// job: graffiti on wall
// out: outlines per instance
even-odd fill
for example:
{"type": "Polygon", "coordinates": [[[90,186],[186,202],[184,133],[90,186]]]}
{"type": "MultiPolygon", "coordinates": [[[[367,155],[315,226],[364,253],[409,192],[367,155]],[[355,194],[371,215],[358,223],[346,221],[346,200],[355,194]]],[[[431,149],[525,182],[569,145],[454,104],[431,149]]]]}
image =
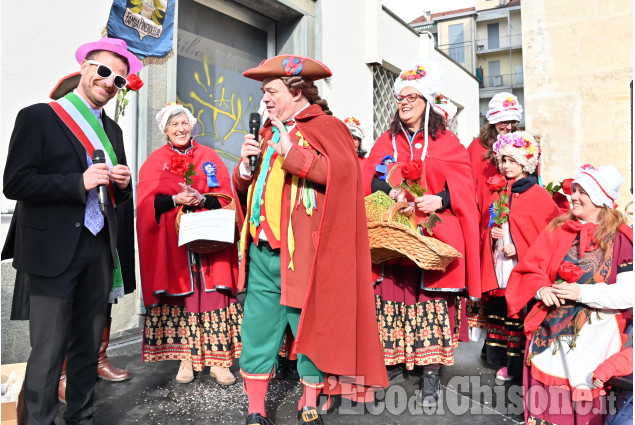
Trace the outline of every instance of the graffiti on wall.
{"type": "Polygon", "coordinates": [[[240,149],[242,145],[244,136],[249,132],[249,116],[251,112],[257,111],[261,94],[260,89],[260,83],[245,78],[239,73],[210,64],[206,54],[202,62],[182,56],[178,57],[177,88],[177,101],[190,109],[198,121],[198,132],[193,132],[199,142],[215,149],[229,167],[235,166],[240,159],[240,149]]]}

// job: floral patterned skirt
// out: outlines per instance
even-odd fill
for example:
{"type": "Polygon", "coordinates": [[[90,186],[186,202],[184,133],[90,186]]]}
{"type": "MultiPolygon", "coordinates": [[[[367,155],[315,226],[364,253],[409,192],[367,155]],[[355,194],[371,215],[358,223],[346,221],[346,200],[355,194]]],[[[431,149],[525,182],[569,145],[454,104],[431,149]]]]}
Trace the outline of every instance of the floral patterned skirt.
{"type": "Polygon", "coordinates": [[[220,291],[200,293],[197,291],[189,297],[163,297],[160,304],[147,309],[144,327],[144,334],[142,355],[143,361],[152,362],[167,360],[192,360],[194,369],[199,372],[206,366],[230,367],[235,359],[239,357],[242,347],[240,333],[243,314],[243,308],[233,295],[220,291]]]}
{"type": "Polygon", "coordinates": [[[383,348],[385,365],[405,364],[408,370],[412,370],[415,365],[421,366],[433,364],[454,365],[454,349],[458,347],[460,322],[460,298],[451,293],[420,290],[420,272],[419,268],[397,265],[384,265],[384,279],[375,287],[376,309],[379,333],[383,348]]]}

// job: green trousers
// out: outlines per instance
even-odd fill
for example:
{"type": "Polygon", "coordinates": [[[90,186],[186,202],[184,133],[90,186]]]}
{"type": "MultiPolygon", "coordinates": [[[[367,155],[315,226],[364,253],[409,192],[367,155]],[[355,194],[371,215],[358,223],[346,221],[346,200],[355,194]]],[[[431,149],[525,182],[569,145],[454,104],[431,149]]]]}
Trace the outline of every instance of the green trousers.
{"type": "MultiPolygon", "coordinates": [[[[268,376],[278,368],[277,356],[283,342],[287,324],[296,337],[301,313],[301,309],[280,305],[281,293],[280,254],[263,247],[259,247],[252,243],[249,248],[248,288],[244,308],[244,315],[241,328],[242,351],[239,361],[242,375],[249,379],[262,379],[268,376]]],[[[306,355],[298,354],[297,369],[302,382],[313,386],[322,384],[324,380],[324,375],[306,355]]]]}

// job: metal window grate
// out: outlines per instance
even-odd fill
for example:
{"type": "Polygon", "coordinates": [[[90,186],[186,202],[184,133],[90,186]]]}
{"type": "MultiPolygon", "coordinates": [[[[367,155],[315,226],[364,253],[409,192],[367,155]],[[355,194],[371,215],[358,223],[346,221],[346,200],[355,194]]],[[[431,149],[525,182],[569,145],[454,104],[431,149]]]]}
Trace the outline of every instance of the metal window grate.
{"type": "Polygon", "coordinates": [[[454,133],[457,134],[458,126],[458,121],[457,119],[459,114],[462,112],[463,108],[458,108],[458,110],[455,116],[450,122],[448,126],[448,129],[454,133]]]}
{"type": "Polygon", "coordinates": [[[379,64],[371,65],[373,77],[373,108],[374,106],[373,119],[374,123],[373,130],[373,136],[375,140],[387,130],[396,109],[396,105],[393,92],[394,82],[398,75],[384,68],[379,64]]]}

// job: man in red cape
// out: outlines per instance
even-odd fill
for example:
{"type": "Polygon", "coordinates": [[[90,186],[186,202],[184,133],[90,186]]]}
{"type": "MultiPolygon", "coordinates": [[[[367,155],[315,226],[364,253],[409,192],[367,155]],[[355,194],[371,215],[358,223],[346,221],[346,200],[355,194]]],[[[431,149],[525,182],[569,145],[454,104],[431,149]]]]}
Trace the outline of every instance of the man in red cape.
{"type": "Polygon", "coordinates": [[[388,385],[375,318],[370,256],[361,177],[349,130],[341,121],[332,117],[325,100],[320,98],[314,81],[332,75],[324,64],[310,58],[290,55],[281,55],[264,61],[257,67],[243,72],[244,76],[263,82],[263,100],[270,116],[260,133],[260,143],[248,134],[241,150],[242,161],[234,171],[233,184],[245,214],[241,238],[242,260],[239,277],[239,287],[248,286],[242,330],[243,348],[240,360],[241,371],[249,397],[248,424],[270,424],[263,407],[269,378],[277,366],[277,356],[287,325],[291,325],[298,353],[298,371],[305,390],[298,406],[298,423],[322,424],[322,419],[316,410],[318,392],[323,388],[325,393],[339,393],[354,398],[372,395],[368,388],[388,385]],[[251,155],[259,156],[259,163],[253,176],[248,164],[251,155]],[[328,379],[328,375],[336,375],[343,379],[328,379]]]}

